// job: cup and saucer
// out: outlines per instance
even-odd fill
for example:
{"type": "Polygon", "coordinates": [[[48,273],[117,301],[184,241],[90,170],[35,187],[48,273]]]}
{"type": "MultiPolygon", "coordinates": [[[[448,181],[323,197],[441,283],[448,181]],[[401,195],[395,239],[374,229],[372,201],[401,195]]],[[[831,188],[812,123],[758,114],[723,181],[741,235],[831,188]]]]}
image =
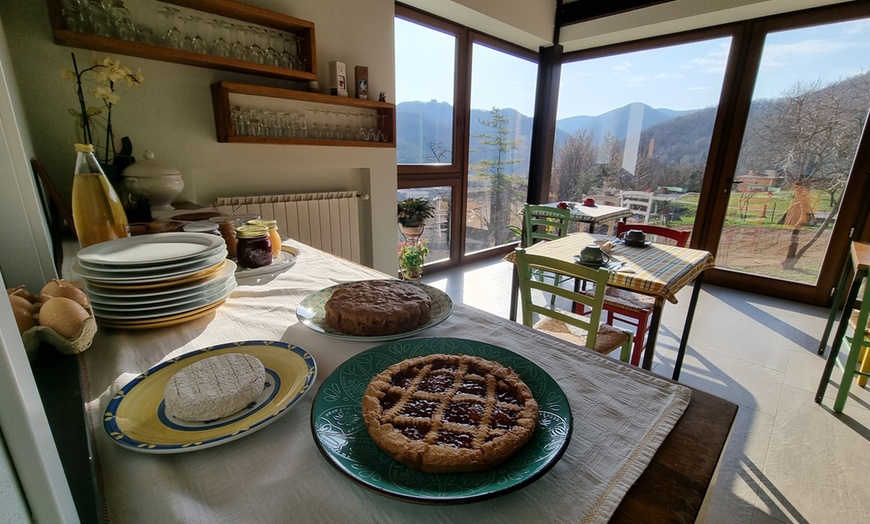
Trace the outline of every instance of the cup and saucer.
{"type": "Polygon", "coordinates": [[[633,229],[626,232],[622,238],[622,242],[626,245],[632,247],[642,247],[649,246],[652,242],[646,240],[646,236],[642,230],[633,229]]]}
{"type": "Polygon", "coordinates": [[[588,267],[599,268],[607,265],[610,261],[610,255],[605,252],[600,245],[590,244],[583,248],[579,254],[574,256],[575,262],[588,267]]]}

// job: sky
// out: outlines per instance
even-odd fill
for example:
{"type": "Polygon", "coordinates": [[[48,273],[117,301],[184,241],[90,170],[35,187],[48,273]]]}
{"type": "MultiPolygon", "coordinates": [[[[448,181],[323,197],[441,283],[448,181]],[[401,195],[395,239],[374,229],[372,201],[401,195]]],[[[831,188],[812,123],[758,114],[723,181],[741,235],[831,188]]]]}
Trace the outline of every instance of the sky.
{"type": "MultiPolygon", "coordinates": [[[[653,107],[680,110],[697,109],[717,105],[731,41],[730,37],[567,64],[562,67],[558,119],[581,115],[597,115],[633,102],[643,102],[653,107]]],[[[810,83],[820,81],[826,84],[870,70],[870,19],[768,34],[754,98],[770,98],[780,96],[797,82],[810,83]]],[[[452,102],[453,84],[454,37],[397,18],[396,23],[396,63],[397,101],[433,100],[452,102]]],[[[472,94],[472,109],[511,108],[527,115],[533,114],[536,64],[476,44],[473,51],[472,94]]]]}

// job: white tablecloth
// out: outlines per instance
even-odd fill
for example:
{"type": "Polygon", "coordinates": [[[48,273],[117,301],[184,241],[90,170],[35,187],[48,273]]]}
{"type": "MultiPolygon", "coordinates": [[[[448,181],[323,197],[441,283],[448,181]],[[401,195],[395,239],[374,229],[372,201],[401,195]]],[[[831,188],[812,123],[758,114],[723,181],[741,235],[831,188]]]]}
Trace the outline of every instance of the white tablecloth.
{"type": "Polygon", "coordinates": [[[524,489],[490,500],[453,506],[424,506],[388,498],[367,490],[332,467],[318,451],[311,433],[309,416],[316,388],[342,361],[378,343],[362,343],[323,336],[298,323],[294,313],[299,301],[316,290],[344,281],[386,277],[380,273],[292,241],[286,242],[300,250],[296,265],[280,274],[239,280],[239,288],[214,314],[182,325],[145,331],[128,331],[100,328],[91,348],[80,355],[82,389],[89,421],[98,488],[106,522],[357,522],[495,522],[606,522],[688,405],[690,389],[556,340],[480,310],[456,303],[453,316],[420,336],[469,338],[505,347],[534,361],[556,380],[568,396],[574,419],[573,435],[565,455],[546,475],[524,489]],[[173,455],[140,454],[113,443],[102,428],[102,413],[114,392],[141,372],[167,358],[210,345],[241,340],[280,340],[306,348],[317,361],[319,375],[315,388],[278,421],[246,437],[214,448],[173,455]]]}

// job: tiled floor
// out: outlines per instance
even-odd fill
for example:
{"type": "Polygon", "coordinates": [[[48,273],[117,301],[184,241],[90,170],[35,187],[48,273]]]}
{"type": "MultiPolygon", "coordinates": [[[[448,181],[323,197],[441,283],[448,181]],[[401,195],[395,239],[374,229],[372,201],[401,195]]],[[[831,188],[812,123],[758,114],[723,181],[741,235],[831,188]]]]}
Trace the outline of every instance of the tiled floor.
{"type": "MultiPolygon", "coordinates": [[[[836,368],[822,406],[813,401],[825,360],[816,352],[827,317],[827,310],[705,284],[702,289],[680,381],[737,403],[740,409],[712,496],[707,523],[852,523],[870,520],[870,479],[870,387],[862,389],[854,385],[843,415],[835,415],[831,408],[841,374],[836,368]]],[[[447,292],[455,300],[508,318],[512,266],[503,262],[487,262],[451,271],[424,275],[423,281],[447,292]]],[[[679,293],[679,304],[666,304],[653,371],[671,377],[678,338],[682,330],[690,288],[679,293]]]]}

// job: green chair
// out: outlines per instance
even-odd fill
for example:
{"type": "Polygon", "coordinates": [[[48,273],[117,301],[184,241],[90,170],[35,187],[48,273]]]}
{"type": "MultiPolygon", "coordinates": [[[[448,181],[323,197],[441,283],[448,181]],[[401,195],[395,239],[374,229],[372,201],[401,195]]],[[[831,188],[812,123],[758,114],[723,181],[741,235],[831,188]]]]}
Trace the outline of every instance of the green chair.
{"type": "Polygon", "coordinates": [[[524,225],[522,246],[526,248],[541,240],[552,240],[561,238],[567,235],[570,218],[570,210],[557,208],[551,206],[524,204],[524,225]]]}
{"type": "MultiPolygon", "coordinates": [[[[570,218],[570,209],[561,209],[551,206],[524,204],[524,221],[522,247],[527,248],[540,241],[547,241],[562,238],[567,235],[570,218]]],[[[552,275],[548,275],[540,271],[533,271],[533,276],[537,279],[542,281],[546,278],[550,278],[557,285],[564,283],[566,279],[559,279],[552,275]]],[[[551,297],[551,306],[555,305],[556,296],[551,297]]]]}
{"type": "Polygon", "coordinates": [[[854,378],[858,376],[858,385],[864,387],[870,374],[870,330],[867,325],[870,318],[870,286],[867,282],[868,269],[870,269],[870,243],[852,242],[850,248],[851,256],[844,269],[829,321],[820,346],[820,353],[824,351],[825,344],[839,303],[839,297],[848,282],[847,275],[855,271],[844,306],[842,316],[817,391],[815,401],[821,403],[834,366],[837,365],[843,368],[843,374],[833,408],[835,412],[842,412],[844,407],[854,378]],[[846,362],[842,364],[838,359],[841,345],[848,347],[846,362]],[[864,290],[859,309],[855,309],[856,300],[863,286],[864,290]],[[852,333],[850,337],[847,333],[847,327],[851,327],[852,333]],[[859,370],[858,360],[863,360],[859,370]]]}
{"type": "Polygon", "coordinates": [[[602,354],[609,354],[621,347],[620,360],[629,362],[633,337],[631,333],[601,322],[602,309],[608,276],[607,269],[595,269],[546,257],[527,254],[525,249],[517,248],[515,261],[519,279],[520,295],[524,325],[602,354]],[[533,289],[565,298],[574,303],[582,304],[589,311],[588,316],[583,316],[551,306],[547,307],[535,304],[532,299],[533,289]],[[539,280],[533,277],[533,271],[541,271],[555,275],[557,279],[576,279],[592,282],[595,292],[587,294],[539,280]],[[537,322],[533,322],[534,314],[538,314],[540,318],[537,322]]]}

